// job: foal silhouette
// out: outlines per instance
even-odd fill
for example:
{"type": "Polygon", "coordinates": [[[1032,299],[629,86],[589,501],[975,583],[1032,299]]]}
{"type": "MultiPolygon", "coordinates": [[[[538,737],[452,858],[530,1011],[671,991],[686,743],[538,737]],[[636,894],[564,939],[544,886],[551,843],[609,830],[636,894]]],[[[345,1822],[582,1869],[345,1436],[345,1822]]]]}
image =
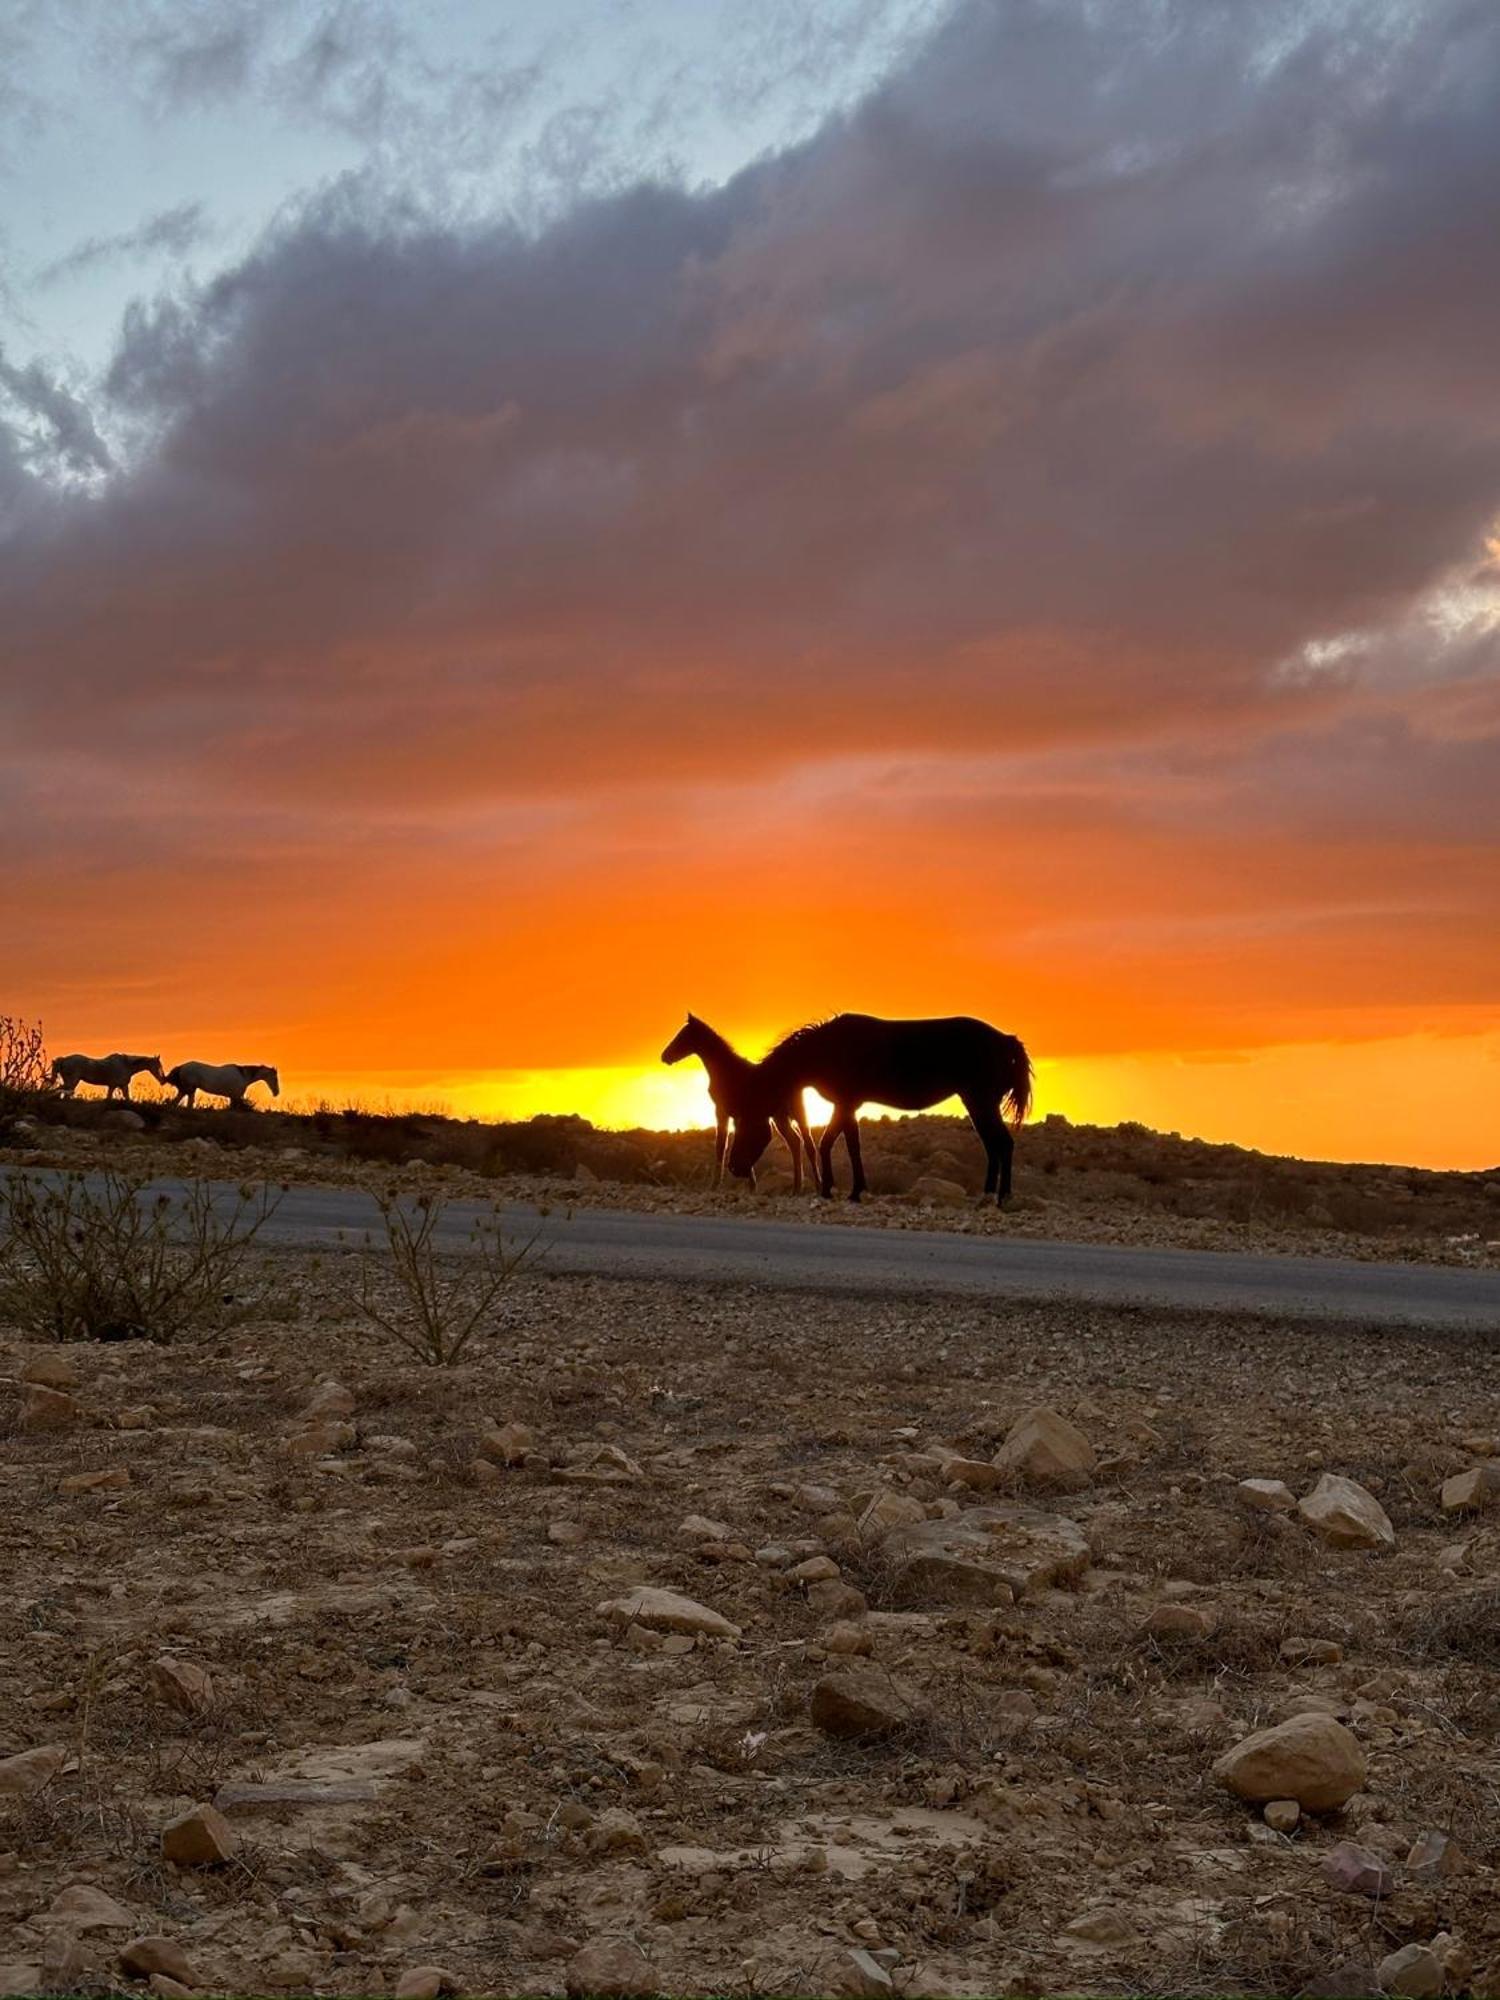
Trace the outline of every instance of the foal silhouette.
{"type": "Polygon", "coordinates": [[[1026,1117],[1032,1094],[1032,1064],[1021,1041],[969,1016],[924,1020],[887,1020],[860,1014],[845,1014],[796,1030],[774,1047],[744,1081],[729,1160],[731,1173],[747,1176],[769,1143],[772,1112],[791,1092],[812,1086],[835,1107],[819,1145],[820,1191],[826,1198],[833,1192],[832,1149],[843,1135],[852,1168],[851,1200],[857,1201],[866,1189],[857,1119],[860,1108],[869,1102],[906,1110],[927,1109],[952,1095],[959,1097],[987,1150],[985,1193],[1003,1203],[1011,1193],[1014,1141],[1002,1112],[1008,1104],[1018,1129],[1026,1117]]]}
{"type": "MultiPolygon", "coordinates": [[[[738,1127],[756,1065],[733,1049],[726,1039],[690,1012],[682,1029],[662,1051],[661,1061],[669,1066],[689,1056],[698,1056],[705,1068],[716,1116],[715,1187],[721,1183],[730,1121],[738,1127]]],[[[773,1123],[791,1154],[794,1193],[800,1193],[802,1181],[802,1149],[805,1145],[809,1173],[816,1179],[818,1167],[816,1146],[807,1119],[801,1090],[787,1090],[760,1114],[767,1122],[766,1139],[756,1153],[757,1160],[768,1142],[773,1123]]],[[[753,1160],[748,1175],[753,1185],[753,1160]]]]}

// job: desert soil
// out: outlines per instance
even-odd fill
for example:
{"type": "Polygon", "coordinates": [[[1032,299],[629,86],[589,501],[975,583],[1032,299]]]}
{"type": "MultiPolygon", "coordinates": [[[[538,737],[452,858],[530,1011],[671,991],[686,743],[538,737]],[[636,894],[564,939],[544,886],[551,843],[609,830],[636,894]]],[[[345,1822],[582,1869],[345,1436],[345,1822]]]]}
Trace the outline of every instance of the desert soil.
{"type": "Polygon", "coordinates": [[[1400,1946],[1451,1992],[1500,1995],[1500,1508],[1445,1514],[1443,1480],[1500,1453],[1495,1342],[1118,1310],[837,1300],[523,1273],[508,1290],[501,1323],[452,1370],[420,1368],[365,1326],[350,1302],[347,1258],[264,1254],[259,1302],[234,1332],[193,1344],[41,1347],[0,1331],[0,1567],[10,1586],[0,1637],[0,1759],[55,1745],[46,1784],[0,1795],[0,1992],[50,1979],[94,1990],[130,1987],[119,1956],[141,1934],[173,1939],[203,1991],[385,1993],[425,1965],[468,1994],[556,1993],[598,1976],[676,1994],[1294,1993],[1353,1961],[1344,1990],[1363,1991],[1400,1946]],[[1279,1832],[1213,1775],[1214,1760],[1245,1733],[1301,1710],[1342,1718],[1369,1766],[1348,1804],[1279,1832]],[[1021,1503],[1054,1519],[990,1534],[1015,1587],[956,1604],[942,1568],[904,1568],[887,1537],[915,1523],[1021,1503]],[[1296,1514],[1251,1512],[1236,1482],[1281,1479],[1301,1496],[1326,1472],[1357,1479],[1390,1518],[1392,1547],[1335,1548],[1296,1514]],[[1096,1461],[1063,1491],[993,1461],[1018,1418],[1049,1408],[1085,1434],[1096,1461]],[[830,1735],[825,1677],[855,1670],[894,1706],[888,1735],[830,1735]],[[165,1859],[162,1828],[217,1799],[229,1832],[218,1866],[165,1859]],[[641,1585],[677,1592],[716,1616],[698,1636],[629,1613],[641,1585]],[[1324,1865],[1340,1843],[1358,1843],[1374,1896],[1337,1887],[1324,1865]],[[1450,1836],[1443,1872],[1425,1875],[1406,1856],[1429,1831],[1450,1836]],[[66,1408],[26,1379],[53,1372],[66,1408]]]}

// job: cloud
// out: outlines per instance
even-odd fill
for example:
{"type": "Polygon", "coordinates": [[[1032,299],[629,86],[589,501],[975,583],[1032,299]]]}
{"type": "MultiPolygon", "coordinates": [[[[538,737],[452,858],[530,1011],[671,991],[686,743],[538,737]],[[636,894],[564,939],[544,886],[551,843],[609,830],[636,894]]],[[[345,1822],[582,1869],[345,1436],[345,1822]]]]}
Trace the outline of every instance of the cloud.
{"type": "Polygon", "coordinates": [[[211,232],[200,202],[184,202],[150,216],[132,230],[87,239],[37,273],[34,282],[41,288],[70,280],[112,262],[162,255],[180,259],[207,240],[211,232]]]}
{"type": "MultiPolygon", "coordinates": [[[[997,795],[955,829],[939,786],[905,836],[979,872],[993,932],[1042,918],[1027,879],[1081,898],[1111,836],[1124,843],[1107,879],[1126,904],[1170,895],[1189,791],[1214,840],[1200,894],[1234,871],[1274,903],[1268,821],[1326,854],[1323,909],[1381,910],[1371,820],[1415,767],[1423,776],[1403,819],[1408,851],[1469,848],[1449,800],[1481,796],[1484,749],[1497,738],[1494,649],[1470,598],[1500,506],[1500,268],[1488,251],[1500,220],[1500,15],[1466,0],[1384,9],[1162,0],[969,0],[849,113],[716,188],[622,186],[533,229],[435,216],[357,176],[304,203],[215,281],[131,309],[92,425],[74,403],[44,414],[45,383],[10,388],[56,463],[102,468],[100,430],[141,440],[97,491],[59,492],[29,444],[14,445],[0,576],[18,679],[4,695],[12,743],[41,758],[68,741],[83,705],[169,814],[208,763],[225,809],[292,814],[324,855],[392,811],[430,827],[439,853],[519,803],[695,793],[743,799],[823,760],[870,755],[993,760],[997,795]],[[1345,640],[1401,671],[1288,674],[1345,640]],[[1031,822],[1000,790],[1020,757],[1032,767],[1031,822]],[[1470,620],[1457,641],[1428,616],[1443,603],[1470,620]],[[1078,798],[1079,759],[1093,760],[1099,803],[1078,798]]],[[[373,17],[361,8],[302,55],[296,87],[377,122],[391,115],[365,63],[373,17]]],[[[269,60],[265,9],[240,10],[158,72],[206,89],[269,60]]],[[[1472,930],[1494,876],[1459,853],[1451,944],[1474,988],[1472,930]]],[[[882,796],[863,790],[854,809],[874,868],[927,906],[935,892],[873,832],[882,796]]],[[[731,835],[706,807],[696,835],[714,849],[731,835]]]]}
{"type": "Polygon", "coordinates": [[[109,471],[112,461],[85,403],[62,386],[37,360],[20,367],[8,362],[0,349],[0,436],[9,446],[13,461],[70,474],[88,474],[109,471]]]}

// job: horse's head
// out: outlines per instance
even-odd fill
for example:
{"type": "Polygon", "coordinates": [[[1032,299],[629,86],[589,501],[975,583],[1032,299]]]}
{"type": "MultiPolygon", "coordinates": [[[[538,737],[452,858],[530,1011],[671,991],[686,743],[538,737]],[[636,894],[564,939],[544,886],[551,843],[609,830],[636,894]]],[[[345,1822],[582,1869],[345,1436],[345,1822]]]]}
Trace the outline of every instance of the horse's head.
{"type": "Polygon", "coordinates": [[[261,1070],[262,1078],[269,1088],[274,1099],[279,1097],[279,1075],[277,1069],[272,1066],[263,1066],[261,1070]]]}
{"type": "Polygon", "coordinates": [[[747,1106],[742,1110],[736,1109],[733,1135],[727,1161],[730,1173],[747,1181],[754,1187],[754,1168],[771,1142],[772,1126],[769,1114],[759,1107],[747,1106]]]}
{"type": "Polygon", "coordinates": [[[684,1025],[662,1051],[661,1060],[664,1064],[673,1064],[695,1053],[698,1046],[698,1031],[701,1025],[693,1014],[689,1011],[684,1025]]]}
{"type": "Polygon", "coordinates": [[[167,1082],[167,1078],[163,1068],[162,1059],[159,1054],[150,1058],[147,1067],[147,1073],[156,1081],[164,1086],[167,1082]]]}

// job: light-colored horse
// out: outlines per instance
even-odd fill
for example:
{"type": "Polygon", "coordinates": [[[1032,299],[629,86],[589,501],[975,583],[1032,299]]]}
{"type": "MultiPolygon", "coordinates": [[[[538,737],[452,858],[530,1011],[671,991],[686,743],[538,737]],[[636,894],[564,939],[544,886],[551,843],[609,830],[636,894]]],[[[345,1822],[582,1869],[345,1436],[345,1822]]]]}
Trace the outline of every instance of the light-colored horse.
{"type": "Polygon", "coordinates": [[[51,1065],[50,1077],[60,1085],[62,1096],[72,1096],[81,1082],[106,1088],[107,1095],[112,1098],[117,1092],[129,1100],[131,1078],[144,1070],[164,1085],[168,1081],[162,1070],[161,1057],[116,1053],[100,1058],[75,1053],[55,1058],[51,1065]]]}
{"type": "Polygon", "coordinates": [[[193,1106],[198,1092],[227,1100],[230,1108],[243,1110],[248,1089],[257,1082],[266,1083],[273,1097],[279,1097],[279,1075],[273,1066],[246,1064],[212,1065],[200,1062],[186,1062],[173,1067],[163,1080],[179,1093],[173,1104],[193,1106]]]}

